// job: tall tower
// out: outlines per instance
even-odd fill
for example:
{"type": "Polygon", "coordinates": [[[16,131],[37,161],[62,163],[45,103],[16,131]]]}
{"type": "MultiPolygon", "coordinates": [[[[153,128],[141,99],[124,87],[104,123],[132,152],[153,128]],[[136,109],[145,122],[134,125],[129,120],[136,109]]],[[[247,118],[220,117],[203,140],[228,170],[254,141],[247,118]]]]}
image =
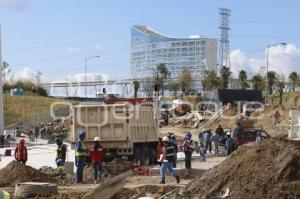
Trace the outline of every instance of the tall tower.
{"type": "Polygon", "coordinates": [[[226,8],[220,8],[218,9],[219,13],[219,23],[220,21],[219,28],[218,26],[220,32],[219,41],[219,67],[225,66],[230,67],[230,42],[229,38],[231,29],[230,30],[229,21],[230,23],[231,10],[226,8]]]}

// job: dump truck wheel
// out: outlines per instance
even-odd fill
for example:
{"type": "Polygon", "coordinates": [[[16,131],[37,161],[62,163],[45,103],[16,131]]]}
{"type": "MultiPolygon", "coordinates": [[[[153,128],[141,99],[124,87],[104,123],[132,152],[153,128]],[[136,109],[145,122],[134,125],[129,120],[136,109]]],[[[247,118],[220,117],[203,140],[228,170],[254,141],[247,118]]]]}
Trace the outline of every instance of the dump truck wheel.
{"type": "Polygon", "coordinates": [[[134,149],[134,157],[138,166],[141,166],[142,164],[142,159],[141,155],[142,157],[141,149],[137,147],[135,148],[134,149]]]}
{"type": "Polygon", "coordinates": [[[142,149],[142,164],[145,165],[149,165],[150,161],[150,157],[149,152],[150,151],[148,147],[146,146],[145,145],[142,149]]]}
{"type": "Polygon", "coordinates": [[[149,164],[152,165],[156,162],[156,153],[155,149],[151,148],[149,151],[148,155],[149,157],[149,164]]]}

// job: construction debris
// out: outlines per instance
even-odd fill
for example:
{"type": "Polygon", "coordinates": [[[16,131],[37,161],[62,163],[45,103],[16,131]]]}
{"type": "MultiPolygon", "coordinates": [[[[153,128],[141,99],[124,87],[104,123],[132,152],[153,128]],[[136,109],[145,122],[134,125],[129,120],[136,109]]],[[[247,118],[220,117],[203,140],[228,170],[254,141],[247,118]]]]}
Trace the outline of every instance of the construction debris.
{"type": "Polygon", "coordinates": [[[183,104],[185,103],[181,104],[180,104],[175,107],[174,112],[176,116],[182,116],[190,112],[191,112],[191,106],[188,104],[183,104]]]}
{"type": "Polygon", "coordinates": [[[183,193],[185,197],[192,198],[217,198],[223,196],[231,198],[300,198],[300,143],[298,142],[290,142],[277,139],[268,139],[258,145],[252,146],[242,146],[227,159],[222,163],[210,171],[203,175],[203,177],[199,177],[194,180],[188,185],[183,193]]]}
{"type": "Polygon", "coordinates": [[[200,123],[200,122],[204,120],[204,117],[197,112],[198,111],[194,111],[192,112],[188,112],[184,115],[179,117],[171,118],[169,122],[170,122],[171,125],[181,125],[181,126],[197,128],[200,123]]]}

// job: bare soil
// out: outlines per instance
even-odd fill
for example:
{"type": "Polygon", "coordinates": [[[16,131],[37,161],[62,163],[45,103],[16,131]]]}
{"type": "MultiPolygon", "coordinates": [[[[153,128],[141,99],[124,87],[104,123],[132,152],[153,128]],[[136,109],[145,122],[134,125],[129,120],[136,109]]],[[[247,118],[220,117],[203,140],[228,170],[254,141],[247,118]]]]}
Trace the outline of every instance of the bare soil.
{"type": "Polygon", "coordinates": [[[216,198],[221,196],[228,187],[231,193],[229,198],[239,199],[251,198],[249,199],[266,198],[300,198],[300,143],[271,138],[262,142],[263,143],[253,146],[242,146],[229,157],[219,165],[208,172],[201,177],[198,177],[187,186],[184,192],[184,196],[189,198],[216,198]]]}
{"type": "Polygon", "coordinates": [[[23,165],[16,161],[12,161],[4,168],[0,170],[0,185],[1,187],[6,186],[15,186],[15,184],[25,182],[55,182],[55,180],[52,176],[39,171],[29,166],[23,165]]]}

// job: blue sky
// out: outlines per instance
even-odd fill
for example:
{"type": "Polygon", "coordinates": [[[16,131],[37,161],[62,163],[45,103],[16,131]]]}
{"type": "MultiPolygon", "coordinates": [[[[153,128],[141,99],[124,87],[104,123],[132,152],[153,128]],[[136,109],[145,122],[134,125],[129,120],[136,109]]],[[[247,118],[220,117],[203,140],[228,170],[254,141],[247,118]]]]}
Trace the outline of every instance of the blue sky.
{"type": "MultiPolygon", "coordinates": [[[[228,0],[188,0],[184,1],[175,0],[79,0],[0,0],[0,21],[2,25],[3,43],[3,57],[11,66],[15,72],[22,71],[23,68],[27,67],[34,71],[38,70],[43,73],[43,80],[48,81],[55,79],[64,79],[66,76],[84,72],[84,58],[98,54],[101,58],[89,61],[88,68],[89,73],[102,73],[112,76],[124,76],[129,75],[130,67],[130,27],[135,24],[147,25],[160,32],[169,36],[182,37],[198,34],[218,38],[218,15],[217,11],[218,7],[225,7],[232,10],[231,25],[232,30],[231,41],[231,50],[239,49],[233,57],[234,70],[251,67],[254,62],[257,70],[258,65],[263,65],[266,45],[274,43],[285,42],[293,45],[292,51],[283,51],[275,48],[273,54],[274,60],[277,56],[276,52],[285,53],[287,61],[282,65],[291,64],[300,61],[300,53],[297,47],[300,45],[300,14],[299,10],[300,4],[297,0],[274,1],[268,0],[250,0],[246,1],[228,0]]],[[[292,70],[298,70],[298,66],[293,65],[292,70]]]]}

